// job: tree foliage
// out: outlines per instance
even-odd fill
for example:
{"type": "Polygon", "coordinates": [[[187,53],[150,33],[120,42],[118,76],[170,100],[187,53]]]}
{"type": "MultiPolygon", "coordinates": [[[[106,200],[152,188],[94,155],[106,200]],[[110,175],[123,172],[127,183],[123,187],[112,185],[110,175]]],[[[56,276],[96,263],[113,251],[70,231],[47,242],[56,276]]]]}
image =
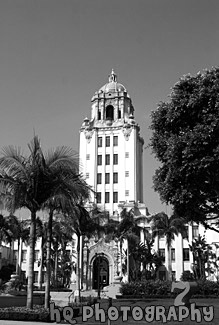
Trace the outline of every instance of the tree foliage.
{"type": "Polygon", "coordinates": [[[201,222],[205,227],[209,227],[208,220],[215,219],[218,226],[219,206],[219,68],[212,68],[194,76],[186,75],[177,82],[172,89],[169,102],[161,102],[156,110],[152,113],[152,124],[151,122],[152,136],[150,145],[154,154],[159,161],[161,165],[156,171],[154,178],[154,188],[160,195],[162,201],[173,206],[174,213],[191,221],[201,222]]]}
{"type": "Polygon", "coordinates": [[[33,140],[28,144],[29,152],[29,156],[24,156],[19,148],[11,146],[5,147],[2,152],[2,156],[0,159],[0,195],[4,196],[5,200],[5,207],[11,212],[24,207],[30,210],[31,214],[29,250],[28,290],[27,291],[27,307],[32,308],[33,304],[33,286],[34,264],[34,250],[36,234],[36,213],[47,205],[51,205],[56,201],[58,205],[52,207],[49,212],[50,216],[48,227],[47,238],[50,237],[52,226],[52,219],[53,211],[62,209],[62,203],[67,199],[72,207],[81,202],[89,196],[89,188],[79,173],[78,163],[78,159],[74,151],[70,148],[62,146],[44,153],[41,147],[40,141],[38,137],[34,136],[33,140]]]}

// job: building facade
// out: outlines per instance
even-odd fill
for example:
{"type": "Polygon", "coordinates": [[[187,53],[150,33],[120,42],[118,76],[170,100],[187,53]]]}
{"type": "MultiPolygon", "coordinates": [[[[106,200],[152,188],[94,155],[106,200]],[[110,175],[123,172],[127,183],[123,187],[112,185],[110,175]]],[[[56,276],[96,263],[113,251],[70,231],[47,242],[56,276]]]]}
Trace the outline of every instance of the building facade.
{"type": "MultiPolygon", "coordinates": [[[[90,119],[85,118],[80,129],[80,143],[79,154],[81,171],[87,182],[94,191],[91,198],[91,204],[96,206],[107,214],[109,218],[120,221],[120,214],[123,208],[134,211],[136,221],[140,229],[140,242],[145,243],[144,230],[151,231],[148,221],[149,214],[146,206],[143,202],[143,147],[144,141],[140,134],[140,128],[134,117],[134,107],[131,99],[125,87],[117,81],[117,74],[112,70],[107,83],[95,92],[91,100],[90,119]]],[[[81,278],[81,286],[85,289],[95,289],[113,284],[118,280],[118,276],[123,276],[123,281],[127,281],[127,275],[122,274],[122,259],[118,257],[118,242],[114,240],[107,242],[103,235],[102,238],[81,238],[80,270],[81,278]]],[[[172,245],[171,254],[173,279],[179,280],[183,272],[187,270],[192,271],[193,255],[189,248],[189,244],[200,235],[205,235],[207,242],[215,247],[215,253],[219,255],[217,247],[219,243],[219,234],[213,231],[207,230],[200,226],[194,224],[188,226],[188,240],[180,235],[175,237],[172,245]]],[[[28,265],[29,247],[24,243],[20,243],[19,247],[23,254],[18,254],[18,244],[14,242],[14,253],[10,253],[8,245],[0,247],[0,266],[7,263],[6,259],[16,262],[16,256],[20,256],[19,262],[23,278],[28,276],[28,265]]],[[[164,265],[158,270],[157,277],[163,280],[167,278],[167,250],[165,238],[155,238],[154,251],[158,251],[165,259],[164,265]]],[[[35,276],[35,285],[39,283],[41,252],[41,243],[39,239],[36,244],[35,262],[34,266],[35,276]]],[[[74,248],[71,243],[67,248],[70,255],[75,251],[77,243],[74,239],[74,248]]],[[[217,269],[215,274],[209,274],[210,279],[214,280],[218,277],[217,269]]],[[[74,283],[76,276],[74,272],[70,280],[74,283]]],[[[19,215],[22,219],[23,212],[19,211],[19,215]]]]}

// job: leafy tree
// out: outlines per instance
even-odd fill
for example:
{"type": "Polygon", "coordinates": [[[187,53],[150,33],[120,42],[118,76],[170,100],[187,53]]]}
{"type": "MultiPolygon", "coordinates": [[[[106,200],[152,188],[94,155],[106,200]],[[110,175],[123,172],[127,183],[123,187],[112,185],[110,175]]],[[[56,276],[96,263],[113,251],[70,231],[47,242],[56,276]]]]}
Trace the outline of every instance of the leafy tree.
{"type": "Polygon", "coordinates": [[[172,273],[171,252],[171,246],[175,235],[177,236],[181,233],[185,238],[187,235],[187,231],[186,227],[182,218],[179,218],[173,215],[171,217],[167,217],[169,216],[163,212],[154,215],[148,219],[151,223],[152,235],[153,238],[158,237],[158,238],[164,236],[166,237],[166,241],[168,256],[167,255],[168,265],[168,272],[169,280],[172,280],[172,273]]]}
{"type": "Polygon", "coordinates": [[[219,204],[219,68],[216,67],[193,76],[187,75],[182,78],[173,86],[169,101],[160,103],[157,109],[152,114],[152,121],[151,126],[152,132],[152,136],[150,144],[153,152],[160,163],[160,167],[156,171],[154,178],[154,188],[160,195],[162,201],[173,206],[174,214],[184,218],[188,221],[193,221],[202,223],[206,228],[210,228],[219,232],[218,228],[219,204]],[[216,227],[212,227],[209,223],[212,219],[216,221],[216,227]]]}

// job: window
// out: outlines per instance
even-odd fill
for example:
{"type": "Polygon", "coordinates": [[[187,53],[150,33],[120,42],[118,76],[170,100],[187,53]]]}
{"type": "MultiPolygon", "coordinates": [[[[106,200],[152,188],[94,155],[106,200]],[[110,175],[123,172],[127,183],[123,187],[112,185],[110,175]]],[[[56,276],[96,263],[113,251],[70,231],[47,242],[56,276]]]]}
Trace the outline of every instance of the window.
{"type": "Polygon", "coordinates": [[[118,118],[121,119],[121,109],[119,109],[118,112],[118,118]]]}
{"type": "Polygon", "coordinates": [[[76,240],[74,238],[72,241],[72,249],[74,250],[76,247],[76,240]]]}
{"type": "Polygon", "coordinates": [[[192,226],[192,230],[193,238],[198,238],[199,232],[198,226],[192,226]]]}
{"type": "MultiPolygon", "coordinates": [[[[13,259],[15,263],[18,259],[18,252],[16,249],[13,253],[13,259]]],[[[0,258],[1,260],[1,256],[0,254],[0,258]]]]}
{"type": "Polygon", "coordinates": [[[119,173],[115,172],[113,174],[113,182],[114,184],[118,183],[118,174],[119,173]]]}
{"type": "Polygon", "coordinates": [[[26,261],[27,257],[27,252],[28,251],[24,250],[22,252],[22,261],[26,261]]]}
{"type": "Polygon", "coordinates": [[[97,165],[102,165],[102,155],[98,155],[97,158],[97,165]]]}
{"type": "Polygon", "coordinates": [[[96,197],[97,203],[101,203],[101,192],[97,192],[96,197]]]}
{"type": "Polygon", "coordinates": [[[22,270],[21,271],[21,280],[25,285],[27,281],[26,276],[26,272],[22,270]]]}
{"type": "Polygon", "coordinates": [[[118,154],[114,154],[113,157],[113,164],[116,165],[118,164],[118,154]]]}
{"type": "Polygon", "coordinates": [[[173,248],[171,248],[171,260],[174,261],[175,261],[175,249],[173,248]]]}
{"type": "Polygon", "coordinates": [[[176,281],[176,271],[172,271],[172,281],[176,281]]]}
{"type": "Polygon", "coordinates": [[[34,283],[37,283],[38,281],[38,271],[34,271],[34,283]]]}
{"type": "Polygon", "coordinates": [[[114,118],[114,107],[112,105],[108,105],[106,108],[106,119],[108,119],[113,120],[114,118]]]}
{"type": "Polygon", "coordinates": [[[106,165],[110,165],[110,155],[108,154],[106,154],[105,159],[105,163],[106,165]]]}
{"type": "Polygon", "coordinates": [[[102,147],[102,137],[98,137],[98,147],[102,147]]]}
{"type": "Polygon", "coordinates": [[[189,261],[189,248],[183,248],[183,261],[189,261]]]}
{"type": "Polygon", "coordinates": [[[102,182],[102,174],[101,173],[97,173],[97,184],[101,184],[102,182]]]}
{"type": "Polygon", "coordinates": [[[125,190],[125,196],[129,196],[129,190],[125,190]]]}
{"type": "Polygon", "coordinates": [[[101,120],[101,111],[98,111],[98,120],[101,120]]]}
{"type": "Polygon", "coordinates": [[[110,173],[105,173],[105,184],[109,184],[110,182],[110,173]]]}
{"type": "Polygon", "coordinates": [[[110,199],[110,193],[109,192],[105,192],[105,203],[109,203],[110,199]]]}
{"type": "Polygon", "coordinates": [[[36,250],[34,253],[34,260],[36,263],[39,259],[39,252],[40,254],[39,250],[36,250]]]}
{"type": "Polygon", "coordinates": [[[161,258],[162,256],[165,262],[165,249],[159,249],[159,255],[161,258]]]}
{"type": "Polygon", "coordinates": [[[125,152],[125,158],[129,158],[129,152],[125,152]]]}
{"type": "Polygon", "coordinates": [[[106,147],[110,147],[110,136],[106,136],[106,140],[105,138],[106,142],[106,147]]]}
{"type": "Polygon", "coordinates": [[[187,239],[188,237],[188,226],[185,226],[186,229],[185,233],[182,233],[182,237],[183,239],[187,239]]]}
{"type": "Polygon", "coordinates": [[[125,177],[129,177],[129,171],[125,171],[125,177]]]}
{"type": "Polygon", "coordinates": [[[87,154],[86,156],[86,160],[90,160],[90,154],[87,154]]]}
{"type": "Polygon", "coordinates": [[[86,173],[86,178],[89,178],[89,173],[86,173]]]}
{"type": "Polygon", "coordinates": [[[118,136],[113,136],[113,146],[118,146],[118,136]]]}
{"type": "Polygon", "coordinates": [[[113,192],[113,203],[118,203],[118,192],[113,192]]]}

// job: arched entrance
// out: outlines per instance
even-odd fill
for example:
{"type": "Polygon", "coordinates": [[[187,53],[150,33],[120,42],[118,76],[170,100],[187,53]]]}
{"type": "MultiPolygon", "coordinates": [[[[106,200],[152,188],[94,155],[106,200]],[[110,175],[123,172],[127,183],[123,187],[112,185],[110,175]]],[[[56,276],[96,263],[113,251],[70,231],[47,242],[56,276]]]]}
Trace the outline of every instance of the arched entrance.
{"type": "Polygon", "coordinates": [[[98,289],[98,287],[102,289],[104,287],[109,285],[109,263],[106,257],[102,256],[103,255],[98,255],[95,259],[93,263],[93,289],[98,289]]]}

